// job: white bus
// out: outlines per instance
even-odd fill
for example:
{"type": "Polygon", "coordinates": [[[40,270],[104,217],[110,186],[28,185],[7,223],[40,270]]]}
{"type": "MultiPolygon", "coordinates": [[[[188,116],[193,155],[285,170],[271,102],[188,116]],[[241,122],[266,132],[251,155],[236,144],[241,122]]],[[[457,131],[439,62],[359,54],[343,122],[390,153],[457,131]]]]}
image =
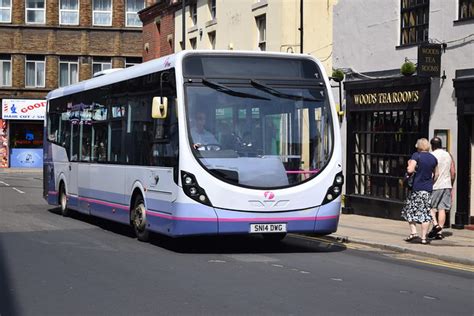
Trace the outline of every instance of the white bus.
{"type": "Polygon", "coordinates": [[[71,210],[131,225],[139,240],[146,241],[151,231],[174,237],[190,235],[261,234],[270,240],[280,240],[288,233],[307,233],[328,234],[336,231],[340,213],[342,187],[343,183],[341,145],[338,123],[328,78],[320,62],[307,55],[259,52],[211,51],[185,51],[51,91],[48,95],[44,168],[44,196],[50,205],[59,205],[62,214],[66,216],[71,210]]]}

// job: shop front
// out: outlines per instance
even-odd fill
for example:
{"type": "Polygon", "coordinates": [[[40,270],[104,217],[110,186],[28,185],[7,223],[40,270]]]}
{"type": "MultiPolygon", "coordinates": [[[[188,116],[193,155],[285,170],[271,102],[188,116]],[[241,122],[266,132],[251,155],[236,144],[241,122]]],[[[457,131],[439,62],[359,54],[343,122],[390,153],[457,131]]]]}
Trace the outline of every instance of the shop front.
{"type": "Polygon", "coordinates": [[[457,109],[458,129],[457,146],[458,150],[457,154],[458,158],[457,173],[457,184],[456,188],[457,204],[454,227],[458,228],[462,228],[466,225],[470,225],[474,224],[474,188],[473,184],[474,178],[473,168],[474,162],[474,69],[468,69],[466,70],[460,70],[456,71],[456,77],[454,80],[455,96],[457,101],[457,109]]]}
{"type": "Polygon", "coordinates": [[[14,99],[2,99],[2,120],[0,120],[0,140],[3,140],[0,144],[0,162],[2,167],[21,168],[42,168],[43,160],[43,144],[44,122],[46,107],[46,100],[14,99]]]}
{"type": "Polygon", "coordinates": [[[415,150],[416,139],[423,137],[428,138],[430,111],[430,79],[418,77],[403,77],[397,78],[345,81],[347,126],[346,171],[346,191],[344,212],[387,218],[400,219],[401,209],[408,192],[402,181],[406,169],[407,161],[415,150]]]}

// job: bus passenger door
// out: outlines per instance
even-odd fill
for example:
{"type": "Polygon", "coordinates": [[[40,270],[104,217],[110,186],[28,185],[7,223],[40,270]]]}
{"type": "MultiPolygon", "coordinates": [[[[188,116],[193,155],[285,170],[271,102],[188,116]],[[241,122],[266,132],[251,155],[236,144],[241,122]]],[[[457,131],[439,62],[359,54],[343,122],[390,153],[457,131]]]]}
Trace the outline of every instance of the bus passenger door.
{"type": "Polygon", "coordinates": [[[78,168],[80,140],[80,128],[79,124],[71,124],[71,136],[70,157],[68,179],[68,197],[69,195],[68,204],[74,209],[78,210],[79,206],[78,185],[78,168]]]}

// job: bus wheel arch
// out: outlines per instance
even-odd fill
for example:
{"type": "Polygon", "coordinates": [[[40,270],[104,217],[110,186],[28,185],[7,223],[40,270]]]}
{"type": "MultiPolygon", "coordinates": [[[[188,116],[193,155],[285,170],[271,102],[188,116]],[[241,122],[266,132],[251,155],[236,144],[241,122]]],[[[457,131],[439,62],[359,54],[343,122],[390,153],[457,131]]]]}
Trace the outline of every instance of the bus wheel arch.
{"type": "Polygon", "coordinates": [[[139,241],[143,241],[145,242],[149,240],[149,231],[147,227],[148,222],[147,224],[146,208],[142,192],[139,188],[136,188],[132,195],[130,214],[130,222],[132,226],[136,236],[139,241]]]}

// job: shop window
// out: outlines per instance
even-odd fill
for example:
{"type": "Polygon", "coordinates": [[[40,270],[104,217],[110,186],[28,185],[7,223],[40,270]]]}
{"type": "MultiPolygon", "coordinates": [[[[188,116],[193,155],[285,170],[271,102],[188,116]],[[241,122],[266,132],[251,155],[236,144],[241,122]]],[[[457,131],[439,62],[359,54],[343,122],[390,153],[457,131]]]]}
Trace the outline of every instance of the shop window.
{"type": "Polygon", "coordinates": [[[28,87],[45,87],[45,61],[44,57],[40,56],[29,56],[26,58],[25,85],[28,87]]]}
{"type": "Polygon", "coordinates": [[[459,0],[459,20],[461,20],[474,19],[474,0],[459,0]]]}
{"type": "Polygon", "coordinates": [[[350,193],[384,199],[404,200],[406,196],[406,190],[403,186],[401,179],[406,169],[406,164],[409,158],[414,151],[414,145],[421,134],[420,110],[406,110],[400,111],[356,112],[351,114],[351,119],[354,124],[353,136],[354,144],[352,161],[354,161],[354,187],[350,193]]]}
{"type": "Polygon", "coordinates": [[[12,67],[11,56],[9,55],[0,55],[0,86],[11,86],[12,84],[12,67]]]}
{"type": "Polygon", "coordinates": [[[78,25],[79,23],[79,0],[60,0],[60,13],[59,11],[60,19],[60,24],[65,25],[78,25]]]}
{"type": "Polygon", "coordinates": [[[429,16],[429,0],[401,0],[401,39],[400,46],[428,42],[429,16]]]}
{"type": "Polygon", "coordinates": [[[11,23],[11,19],[12,7],[11,0],[3,0],[1,1],[0,2],[0,23],[11,23]]]}
{"type": "Polygon", "coordinates": [[[259,51],[265,51],[266,49],[266,15],[263,15],[256,17],[256,21],[257,29],[258,35],[257,33],[258,43],[257,43],[259,51]]]}
{"type": "Polygon", "coordinates": [[[143,9],[145,6],[144,0],[127,0],[126,3],[126,26],[131,27],[141,27],[142,23],[139,18],[137,12],[143,9]]]}
{"type": "Polygon", "coordinates": [[[95,57],[93,60],[92,67],[92,71],[93,75],[94,75],[99,72],[113,68],[112,67],[112,63],[110,58],[105,58],[95,57]]]}
{"type": "Polygon", "coordinates": [[[26,0],[25,6],[26,12],[26,23],[44,24],[46,19],[45,14],[45,0],[26,0]]]}
{"type": "Polygon", "coordinates": [[[15,122],[10,124],[10,148],[42,148],[43,144],[43,124],[40,122],[29,123],[19,122],[15,122]]]}
{"type": "Polygon", "coordinates": [[[93,25],[104,26],[111,26],[112,24],[112,0],[93,0],[93,25]]]}
{"type": "Polygon", "coordinates": [[[70,85],[78,82],[79,75],[78,72],[78,59],[76,58],[69,59],[63,58],[61,58],[59,64],[59,87],[62,87],[70,85]]]}

